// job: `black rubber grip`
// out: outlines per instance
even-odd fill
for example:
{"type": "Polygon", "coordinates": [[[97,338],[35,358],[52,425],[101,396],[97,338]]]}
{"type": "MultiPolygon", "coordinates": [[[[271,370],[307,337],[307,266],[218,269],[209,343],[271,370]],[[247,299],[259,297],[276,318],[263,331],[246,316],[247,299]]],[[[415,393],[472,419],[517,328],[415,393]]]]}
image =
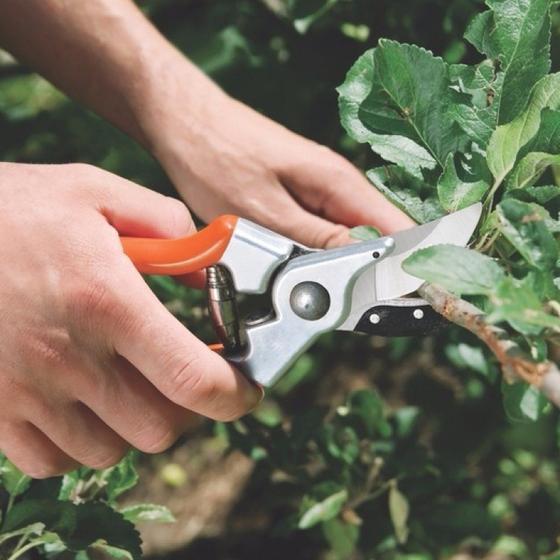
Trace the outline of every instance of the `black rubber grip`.
{"type": "Polygon", "coordinates": [[[358,332],[385,337],[414,336],[425,336],[433,333],[449,324],[447,320],[431,308],[431,306],[426,305],[384,305],[376,306],[364,313],[354,330],[358,332]]]}

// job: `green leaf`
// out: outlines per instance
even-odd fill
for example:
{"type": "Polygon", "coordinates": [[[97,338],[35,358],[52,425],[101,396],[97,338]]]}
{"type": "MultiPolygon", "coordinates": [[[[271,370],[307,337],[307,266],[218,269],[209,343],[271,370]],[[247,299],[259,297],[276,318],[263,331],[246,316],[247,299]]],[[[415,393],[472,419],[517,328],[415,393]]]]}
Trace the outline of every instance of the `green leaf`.
{"type": "Polygon", "coordinates": [[[472,19],[467,28],[463,37],[472,44],[482,55],[494,48],[490,43],[489,35],[490,35],[491,26],[495,25],[492,11],[488,10],[479,14],[472,19]]]}
{"type": "Polygon", "coordinates": [[[472,182],[466,182],[460,179],[457,172],[453,155],[451,153],[446,161],[443,173],[440,178],[437,186],[439,199],[444,209],[449,212],[453,212],[467,207],[481,200],[490,186],[483,180],[472,182]]]}
{"type": "Polygon", "coordinates": [[[107,496],[110,502],[114,501],[122,494],[136,485],[138,481],[138,474],[134,465],[135,457],[134,450],[125,456],[117,465],[105,471],[104,476],[107,485],[106,490],[107,496]]]}
{"type": "Polygon", "coordinates": [[[367,176],[377,189],[383,194],[394,204],[401,209],[417,222],[424,223],[434,220],[445,214],[445,210],[441,206],[434,188],[411,176],[404,171],[395,166],[388,166],[367,171],[367,176]]]}
{"type": "Polygon", "coordinates": [[[452,245],[435,245],[415,252],[403,262],[403,269],[410,274],[432,283],[437,284],[458,295],[488,295],[493,291],[497,283],[504,279],[504,274],[500,267],[493,259],[469,249],[452,245]]]}
{"type": "Polygon", "coordinates": [[[456,103],[452,104],[450,109],[452,117],[467,135],[484,151],[497,124],[497,105],[491,102],[496,90],[501,90],[501,74],[498,78],[494,64],[491,60],[486,60],[474,67],[465,65],[454,65],[450,67],[451,79],[459,91],[469,96],[470,100],[468,104],[458,99],[456,103]]]}
{"type": "Polygon", "coordinates": [[[525,280],[535,294],[543,301],[551,300],[560,301],[560,291],[555,282],[555,279],[550,270],[542,271],[537,269],[529,270],[525,280]]]}
{"type": "Polygon", "coordinates": [[[58,536],[70,550],[77,551],[84,550],[93,543],[102,540],[113,546],[128,550],[135,559],[141,557],[141,540],[133,524],[128,521],[120,514],[103,503],[91,503],[76,505],[69,502],[54,500],[24,500],[14,505],[7,515],[2,526],[2,531],[13,531],[23,527],[37,523],[43,523],[47,531],[57,534],[58,536]]]}
{"type": "Polygon", "coordinates": [[[421,168],[433,169],[437,163],[427,150],[411,139],[405,136],[375,133],[364,125],[361,119],[360,114],[362,104],[369,96],[374,78],[374,50],[370,50],[360,57],[348,72],[345,82],[338,89],[341,121],[348,134],[361,143],[369,143],[373,150],[387,161],[400,165],[412,175],[421,179],[421,168]]]}
{"type": "Polygon", "coordinates": [[[355,227],[350,230],[350,236],[354,239],[363,241],[367,241],[376,239],[382,236],[378,229],[372,226],[368,226],[364,225],[355,227]]]}
{"type": "Polygon", "coordinates": [[[488,316],[488,320],[492,322],[506,321],[519,332],[528,335],[539,335],[543,328],[549,328],[560,332],[560,318],[549,314],[544,311],[542,302],[531,286],[529,279],[520,280],[510,277],[506,277],[497,282],[491,296],[492,309],[488,316]]]}
{"type": "Polygon", "coordinates": [[[534,202],[542,206],[550,202],[560,196],[560,187],[555,185],[546,185],[548,186],[526,187],[523,189],[516,189],[505,192],[505,198],[511,198],[527,202],[534,202]]]}
{"type": "Polygon", "coordinates": [[[455,124],[449,112],[449,105],[451,101],[449,86],[449,68],[441,58],[435,57],[428,51],[413,45],[400,44],[394,41],[380,40],[377,48],[374,53],[374,60],[378,90],[371,93],[362,106],[362,113],[364,121],[376,126],[391,110],[395,120],[400,121],[397,130],[392,129],[392,123],[387,123],[388,133],[398,133],[399,128],[405,131],[404,135],[425,147],[442,167],[448,154],[460,150],[464,145],[464,138],[460,130],[455,124]],[[380,105],[384,111],[377,111],[380,105]]]}
{"type": "Polygon", "coordinates": [[[13,531],[5,532],[2,531],[0,534],[0,545],[5,542],[15,537],[20,537],[24,535],[28,536],[41,535],[44,531],[45,527],[43,523],[36,523],[17,529],[13,531]]]}
{"type": "Polygon", "coordinates": [[[434,57],[430,52],[418,47],[381,39],[377,48],[367,52],[357,61],[348,74],[344,84],[338,88],[341,120],[348,133],[359,142],[369,142],[375,151],[390,161],[396,162],[418,178],[422,168],[433,169],[437,161],[442,168],[448,154],[459,150],[465,146],[466,136],[455,123],[450,112],[451,101],[453,92],[449,89],[449,66],[440,58],[434,57]],[[387,135],[397,137],[389,142],[387,135]],[[403,137],[413,142],[404,142],[403,137]]]}
{"type": "Polygon", "coordinates": [[[456,367],[464,368],[468,368],[479,373],[485,377],[487,377],[493,380],[492,372],[493,372],[483,351],[480,347],[477,347],[462,343],[452,344],[446,347],[446,355],[456,367]]]}
{"type": "Polygon", "coordinates": [[[339,111],[341,123],[349,135],[357,141],[361,143],[367,143],[372,134],[371,130],[367,128],[360,118],[360,112],[362,103],[366,100],[371,91],[374,78],[374,49],[370,49],[359,57],[347,73],[344,83],[337,88],[339,96],[339,111]]]}
{"type": "Polygon", "coordinates": [[[316,525],[321,522],[330,520],[337,516],[348,499],[348,494],[346,490],[342,490],[315,504],[308,509],[301,517],[298,524],[298,529],[308,529],[316,525]]]}
{"type": "Polygon", "coordinates": [[[490,10],[477,16],[470,25],[465,34],[465,38],[490,59],[499,64],[502,84],[494,100],[497,110],[497,124],[507,123],[514,119],[525,107],[530,90],[537,81],[547,74],[550,68],[550,10],[551,4],[550,0],[486,0],[490,10]]]}
{"type": "Polygon", "coordinates": [[[92,545],[93,549],[102,553],[105,557],[114,558],[118,560],[134,560],[134,558],[130,552],[125,549],[114,547],[109,545],[102,542],[99,542],[92,545]]]}
{"type": "Polygon", "coordinates": [[[397,409],[391,416],[395,426],[395,434],[400,438],[407,438],[412,435],[418,424],[418,420],[420,416],[420,410],[416,407],[410,406],[397,409]]]}
{"type": "Polygon", "coordinates": [[[353,524],[347,523],[339,519],[335,518],[322,523],[322,528],[323,534],[331,549],[340,560],[345,560],[351,556],[356,547],[360,532],[359,527],[353,524]]]}
{"type": "Polygon", "coordinates": [[[368,141],[374,151],[386,161],[397,164],[413,176],[422,179],[422,169],[434,169],[437,164],[435,160],[426,149],[421,146],[416,142],[403,136],[395,135],[382,135],[373,133],[369,136],[368,141]]]}
{"type": "Polygon", "coordinates": [[[511,556],[519,558],[527,558],[530,554],[528,547],[521,539],[510,535],[503,535],[492,545],[491,553],[500,555],[511,556]]]}
{"type": "MultiPolygon", "coordinates": [[[[96,475],[95,471],[86,467],[82,467],[63,475],[58,496],[59,500],[67,500],[76,502],[80,501],[79,490],[84,487],[84,483],[96,475]]],[[[104,471],[100,471],[96,474],[103,476],[104,471]]]]}
{"type": "Polygon", "coordinates": [[[540,127],[542,110],[546,108],[555,109],[560,108],[560,73],[549,75],[543,78],[536,84],[531,93],[528,105],[524,112],[511,122],[498,127],[492,135],[488,146],[487,155],[488,166],[497,182],[501,183],[506,176],[513,168],[522,147],[535,137],[540,127]]]}
{"type": "Polygon", "coordinates": [[[536,182],[548,167],[552,165],[560,165],[560,155],[555,155],[547,153],[537,152],[533,152],[527,154],[514,168],[508,180],[508,188],[521,188],[532,185],[536,182]]]}
{"type": "Polygon", "coordinates": [[[321,439],[328,453],[337,460],[349,465],[354,463],[358,459],[360,451],[359,443],[359,439],[354,429],[348,426],[340,428],[331,424],[325,424],[321,431],[321,439]]]}
{"type": "Polygon", "coordinates": [[[5,457],[0,457],[0,481],[7,492],[14,498],[22,494],[28,489],[31,482],[31,478],[23,473],[5,457]]]}
{"type": "Polygon", "coordinates": [[[544,152],[554,154],[560,153],[560,112],[546,108],[541,111],[541,119],[539,128],[537,132],[533,137],[519,152],[519,159],[531,152],[544,152]]]}
{"type": "Polygon", "coordinates": [[[522,382],[511,384],[503,382],[502,387],[503,402],[506,413],[511,420],[519,422],[533,422],[538,420],[542,415],[549,402],[540,391],[535,387],[522,382]]]}
{"type": "Polygon", "coordinates": [[[166,506],[151,504],[137,504],[120,509],[120,512],[126,520],[136,524],[137,522],[144,521],[153,521],[163,523],[171,523],[177,520],[166,506]]]}
{"type": "Polygon", "coordinates": [[[505,199],[497,206],[497,213],[499,228],[502,233],[531,266],[546,271],[553,268],[559,256],[557,243],[547,226],[545,220],[546,211],[541,207],[512,199],[505,199]]]}
{"type": "Polygon", "coordinates": [[[391,519],[397,540],[401,545],[407,542],[409,532],[408,525],[408,520],[410,509],[408,501],[398,488],[396,480],[392,480],[389,490],[389,510],[391,519]]]}
{"type": "Polygon", "coordinates": [[[385,418],[383,407],[383,403],[378,394],[370,390],[360,390],[352,393],[349,398],[348,406],[349,414],[358,419],[363,426],[368,437],[374,437],[377,433],[384,437],[389,437],[391,429],[385,418]]]}

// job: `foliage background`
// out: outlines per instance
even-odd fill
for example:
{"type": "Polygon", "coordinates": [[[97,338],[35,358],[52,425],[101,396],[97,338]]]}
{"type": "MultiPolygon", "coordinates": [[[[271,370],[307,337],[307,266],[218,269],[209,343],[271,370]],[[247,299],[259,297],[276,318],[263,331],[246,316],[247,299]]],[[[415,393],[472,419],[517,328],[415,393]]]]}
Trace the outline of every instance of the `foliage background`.
{"type": "MultiPolygon", "coordinates": [[[[497,371],[467,335],[453,330],[430,339],[385,341],[340,334],[326,336],[296,365],[258,413],[245,422],[229,428],[208,425],[185,445],[204,460],[229,466],[217,471],[215,485],[227,481],[231,465],[246,461],[227,447],[239,448],[251,458],[243,487],[223,506],[225,519],[213,533],[193,532],[188,539],[179,537],[180,527],[163,544],[146,531],[147,550],[166,558],[287,558],[385,558],[407,560],[446,558],[529,559],[552,553],[558,546],[560,499],[558,484],[558,416],[554,410],[530,424],[509,419],[503,408],[497,371]],[[311,505],[345,490],[347,494],[331,519],[328,511],[309,529],[298,528],[311,505]],[[304,446],[296,441],[304,429],[316,430],[304,446]]],[[[474,54],[461,37],[467,22],[483,6],[476,0],[341,0],[337,1],[177,0],[144,0],[142,7],[162,32],[233,95],[297,131],[340,150],[363,168],[371,167],[375,156],[346,137],[339,124],[335,90],[356,58],[382,36],[425,46],[452,62],[470,61],[474,54]]],[[[54,163],[86,161],[167,193],[173,189],[156,163],[125,136],[69,100],[30,71],[3,57],[0,69],[0,160],[54,163]]],[[[180,444],[165,458],[141,458],[141,495],[169,502],[175,493],[188,502],[196,492],[193,485],[181,479],[198,469],[189,457],[188,468],[176,462],[185,458],[180,444]]],[[[174,311],[203,337],[211,337],[201,311],[202,297],[158,279],[152,286],[174,311]]],[[[552,58],[558,62],[560,20],[556,16],[552,58]]],[[[191,520],[204,505],[204,494],[189,512],[191,520]]],[[[178,526],[190,521],[179,516],[178,526]]]]}

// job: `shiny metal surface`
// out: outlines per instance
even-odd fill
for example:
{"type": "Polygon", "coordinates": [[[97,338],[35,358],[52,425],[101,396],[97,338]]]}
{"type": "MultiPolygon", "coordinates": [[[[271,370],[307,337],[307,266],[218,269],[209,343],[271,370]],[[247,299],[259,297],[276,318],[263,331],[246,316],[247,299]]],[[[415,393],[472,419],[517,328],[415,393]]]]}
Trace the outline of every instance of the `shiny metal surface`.
{"type": "Polygon", "coordinates": [[[271,319],[247,328],[246,334],[247,343],[244,350],[236,355],[227,355],[228,359],[237,364],[248,375],[260,384],[267,386],[273,384],[316,339],[322,333],[337,329],[346,319],[351,307],[351,297],[354,287],[355,281],[362,272],[376,262],[380,262],[394,250],[394,242],[390,237],[378,240],[352,245],[343,248],[307,254],[291,260],[286,265],[276,276],[272,290],[272,300],[274,315],[271,319]],[[330,304],[325,314],[316,320],[307,320],[295,313],[290,302],[290,297],[297,286],[309,282],[315,282],[321,285],[328,293],[330,304]]]}
{"type": "Polygon", "coordinates": [[[299,284],[294,287],[290,295],[290,304],[293,311],[300,318],[311,321],[320,319],[327,313],[330,306],[330,297],[328,291],[320,284],[316,282],[311,282],[307,281],[299,284]]]}
{"type": "Polygon", "coordinates": [[[226,352],[234,352],[240,350],[242,346],[241,332],[237,308],[236,295],[231,278],[230,273],[223,267],[218,265],[207,268],[207,282],[208,310],[216,333],[226,352]]]}
{"type": "MultiPolygon", "coordinates": [[[[334,330],[353,330],[364,314],[377,304],[407,306],[407,301],[394,301],[416,290],[422,281],[405,273],[401,267],[403,260],[416,250],[436,244],[446,243],[466,245],[479,220],[482,207],[478,204],[425,225],[419,226],[393,236],[356,244],[337,249],[312,252],[288,239],[240,218],[231,242],[219,264],[227,268],[237,291],[250,294],[265,294],[273,279],[271,294],[272,309],[254,321],[246,323],[242,348],[226,354],[227,358],[258,383],[267,386],[273,384],[316,339],[322,333],[334,330]]],[[[413,323],[424,321],[424,311],[416,306],[426,302],[416,300],[410,302],[413,323]]],[[[382,326],[381,314],[373,314],[368,319],[372,325],[382,326]]],[[[224,309],[218,310],[225,328],[224,309]]],[[[223,332],[225,337],[231,337],[231,333],[223,332]]],[[[399,332],[397,323],[392,330],[399,332]]]]}
{"type": "Polygon", "coordinates": [[[272,275],[280,264],[288,260],[294,249],[301,247],[289,239],[274,233],[249,221],[240,218],[237,223],[234,234],[228,246],[219,263],[227,268],[231,273],[236,290],[243,293],[252,294],[264,293],[268,289],[272,275]]]}
{"type": "Polygon", "coordinates": [[[363,314],[377,302],[395,299],[414,292],[419,288],[423,281],[404,272],[402,268],[402,262],[410,255],[419,249],[439,244],[451,244],[465,247],[478,224],[483,206],[478,203],[462,210],[443,217],[438,220],[397,233],[392,236],[395,242],[395,248],[390,257],[369,268],[363,272],[356,282],[352,297],[352,309],[347,319],[338,330],[353,330],[363,314]]]}

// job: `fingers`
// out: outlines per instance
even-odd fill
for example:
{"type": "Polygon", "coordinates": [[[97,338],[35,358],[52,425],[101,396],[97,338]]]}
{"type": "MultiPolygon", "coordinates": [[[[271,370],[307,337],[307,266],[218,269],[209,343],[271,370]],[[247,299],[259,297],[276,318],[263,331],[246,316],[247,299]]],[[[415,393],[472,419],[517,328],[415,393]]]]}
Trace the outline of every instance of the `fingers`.
{"type": "Polygon", "coordinates": [[[181,407],[214,419],[226,421],[240,417],[255,407],[262,398],[262,391],[251,383],[220,356],[210,350],[165,309],[135,271],[123,265],[121,281],[114,277],[118,284],[127,286],[126,292],[121,294],[117,318],[113,312],[106,319],[106,328],[116,352],[130,362],[167,398],[181,407]]]}
{"type": "Polygon", "coordinates": [[[91,367],[88,361],[81,363],[81,375],[77,376],[73,387],[74,397],[86,401],[72,400],[71,392],[66,394],[66,402],[53,402],[47,394],[35,401],[37,406],[27,408],[25,421],[18,421],[0,434],[0,447],[21,470],[37,478],[60,475],[81,465],[96,469],[104,469],[118,463],[128,450],[130,444],[142,451],[149,453],[159,453],[170,447],[183,432],[199,425],[200,417],[182,408],[168,400],[133,367],[121,358],[112,359],[110,367],[91,367]],[[28,453],[27,448],[33,449],[33,453],[28,453]]]}
{"type": "Polygon", "coordinates": [[[199,424],[200,420],[199,416],[178,406],[165,397],[135,368],[119,355],[105,367],[91,373],[93,380],[91,391],[79,390],[79,398],[108,426],[134,447],[146,453],[159,453],[171,446],[183,432],[199,424]]]}
{"type": "Polygon", "coordinates": [[[41,430],[50,441],[67,456],[70,457],[78,463],[94,469],[104,469],[118,463],[125,454],[128,448],[128,444],[104,423],[90,409],[80,402],[69,402],[57,405],[56,414],[51,408],[48,413],[39,415],[37,411],[31,409],[28,413],[30,422],[41,427],[41,430]]]}
{"type": "Polygon", "coordinates": [[[353,165],[337,154],[323,147],[313,145],[310,156],[305,162],[290,166],[282,175],[282,181],[297,200],[309,209],[332,222],[350,227],[367,224],[378,227],[384,234],[389,234],[412,227],[414,223],[409,217],[391,203],[379,192],[369,182],[353,165]]]}
{"type": "Polygon", "coordinates": [[[185,236],[196,231],[195,227],[189,212],[185,205],[176,199],[162,195],[125,179],[98,169],[86,167],[86,171],[81,170],[83,175],[95,192],[96,201],[100,211],[119,233],[124,236],[169,238],[185,236]]]}
{"type": "Polygon", "coordinates": [[[11,423],[5,422],[2,427],[0,435],[0,449],[16,467],[29,476],[40,479],[57,476],[76,468],[80,465],[67,455],[51,441],[35,426],[27,422],[15,422],[11,423]]]}
{"type": "Polygon", "coordinates": [[[285,234],[293,236],[293,231],[298,232],[298,240],[302,243],[310,247],[317,248],[331,248],[343,246],[352,242],[349,228],[320,217],[307,211],[295,204],[291,212],[290,227],[291,231],[285,234]]]}

